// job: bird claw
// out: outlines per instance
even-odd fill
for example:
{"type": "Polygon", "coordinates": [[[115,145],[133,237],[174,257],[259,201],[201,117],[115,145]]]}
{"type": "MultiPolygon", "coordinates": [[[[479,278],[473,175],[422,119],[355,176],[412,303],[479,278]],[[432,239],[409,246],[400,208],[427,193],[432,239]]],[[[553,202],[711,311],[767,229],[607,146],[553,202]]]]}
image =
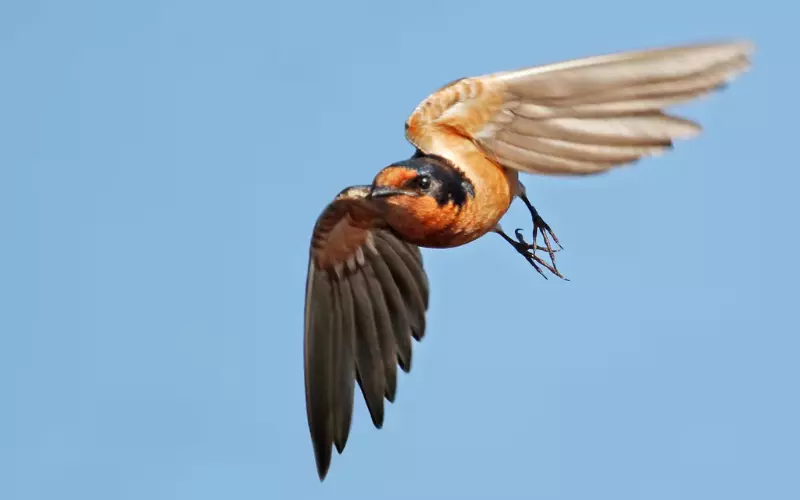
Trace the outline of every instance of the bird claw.
{"type": "Polygon", "coordinates": [[[555,274],[563,279],[565,279],[557,270],[555,255],[557,251],[563,250],[563,247],[560,243],[557,237],[553,232],[549,225],[536,213],[533,218],[533,245],[536,245],[537,234],[541,234],[547,252],[553,267],[556,271],[553,273],[555,274]],[[554,250],[550,241],[550,237],[557,246],[559,248],[554,250]]]}
{"type": "Polygon", "coordinates": [[[553,232],[549,225],[544,221],[523,191],[520,195],[521,200],[525,203],[531,214],[533,225],[533,238],[532,243],[528,243],[523,237],[521,227],[515,230],[516,241],[504,233],[499,226],[494,230],[499,234],[521,254],[532,266],[541,275],[546,279],[548,279],[542,270],[542,266],[559,278],[569,282],[558,270],[556,264],[555,253],[564,249],[557,237],[553,232]],[[550,264],[536,254],[537,249],[548,253],[550,264]],[[540,233],[544,243],[544,246],[537,244],[537,237],[540,233]],[[554,249],[550,239],[556,244],[559,249],[554,249]]]}
{"type": "MultiPolygon", "coordinates": [[[[522,234],[522,229],[518,228],[514,233],[518,241],[508,240],[512,245],[545,280],[549,278],[543,273],[542,266],[559,278],[569,281],[558,270],[555,263],[555,253],[564,248],[553,249],[548,240],[547,233],[542,232],[546,246],[537,245],[535,242],[536,229],[534,229],[534,243],[528,243],[522,234]],[[550,258],[550,264],[536,253],[537,250],[546,251],[550,258]]],[[[556,243],[555,236],[550,233],[556,243]]]]}
{"type": "Polygon", "coordinates": [[[548,253],[552,252],[555,253],[560,251],[564,248],[552,249],[546,246],[536,245],[534,239],[534,243],[530,244],[525,241],[522,235],[522,228],[517,228],[514,233],[516,237],[518,242],[522,245],[526,246],[528,249],[533,250],[547,251],[548,253]]]}
{"type": "Polygon", "coordinates": [[[567,281],[570,281],[562,275],[556,268],[553,254],[559,250],[548,249],[548,247],[529,243],[525,240],[522,234],[522,229],[519,228],[515,230],[516,241],[499,228],[495,231],[506,240],[517,252],[521,254],[536,271],[547,280],[548,278],[541,268],[545,268],[556,276],[567,281]],[[547,251],[549,252],[551,263],[546,262],[543,258],[536,254],[536,250],[547,251]]]}

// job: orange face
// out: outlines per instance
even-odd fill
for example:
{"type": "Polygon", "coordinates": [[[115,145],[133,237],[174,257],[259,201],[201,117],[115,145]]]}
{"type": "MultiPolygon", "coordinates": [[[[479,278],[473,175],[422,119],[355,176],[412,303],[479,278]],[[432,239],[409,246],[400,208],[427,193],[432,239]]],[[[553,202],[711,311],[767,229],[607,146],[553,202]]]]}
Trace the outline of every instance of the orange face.
{"type": "Polygon", "coordinates": [[[448,242],[451,237],[448,230],[454,226],[463,212],[467,197],[460,177],[455,177],[451,172],[443,170],[441,166],[422,160],[415,162],[412,160],[387,167],[380,172],[373,181],[372,199],[384,206],[384,216],[391,227],[409,242],[424,246],[448,246],[448,242]]]}

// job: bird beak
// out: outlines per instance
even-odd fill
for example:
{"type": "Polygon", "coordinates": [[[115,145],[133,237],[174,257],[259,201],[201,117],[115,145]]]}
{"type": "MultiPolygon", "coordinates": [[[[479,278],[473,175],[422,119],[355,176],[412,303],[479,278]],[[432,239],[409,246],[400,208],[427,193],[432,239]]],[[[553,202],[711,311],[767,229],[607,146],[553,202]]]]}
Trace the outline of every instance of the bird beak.
{"type": "Polygon", "coordinates": [[[368,198],[383,198],[393,196],[402,195],[415,196],[418,194],[416,192],[399,188],[390,187],[382,186],[373,186],[369,194],[368,198]]]}

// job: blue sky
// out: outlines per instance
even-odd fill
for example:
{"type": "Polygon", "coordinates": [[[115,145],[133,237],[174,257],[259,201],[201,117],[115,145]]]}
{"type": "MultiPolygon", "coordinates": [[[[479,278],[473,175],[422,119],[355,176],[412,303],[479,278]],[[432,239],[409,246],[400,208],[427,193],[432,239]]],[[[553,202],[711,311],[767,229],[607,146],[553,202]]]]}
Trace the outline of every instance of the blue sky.
{"type": "MultiPolygon", "coordinates": [[[[601,2],[447,1],[276,3],[257,1],[31,1],[0,4],[0,398],[0,499],[17,500],[365,498],[699,499],[800,499],[800,417],[797,310],[797,80],[797,8],[774,2],[675,1],[660,5],[622,0],[601,2]],[[612,51],[727,37],[748,37],[758,44],[754,70],[725,92],[683,110],[706,127],[701,138],[680,144],[671,154],[602,177],[579,179],[526,178],[529,194],[565,246],[559,266],[573,281],[543,280],[499,238],[489,236],[461,249],[425,252],[432,290],[428,337],[415,347],[414,372],[400,379],[397,402],[388,408],[384,430],[373,430],[363,402],[358,402],[348,450],[335,458],[326,483],[318,483],[305,417],[302,374],[302,311],[309,232],[319,211],[343,186],[368,182],[379,168],[412,153],[402,134],[405,117],[427,93],[458,77],[612,51]]],[[[503,224],[529,228],[525,207],[514,207],[503,224]]]]}

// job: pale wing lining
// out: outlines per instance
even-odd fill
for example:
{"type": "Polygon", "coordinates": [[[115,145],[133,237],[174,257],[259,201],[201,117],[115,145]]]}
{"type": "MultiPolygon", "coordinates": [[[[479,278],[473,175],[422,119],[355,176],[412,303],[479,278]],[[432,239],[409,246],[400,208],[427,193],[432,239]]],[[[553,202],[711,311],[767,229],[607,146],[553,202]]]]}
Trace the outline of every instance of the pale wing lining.
{"type": "Polygon", "coordinates": [[[700,125],[689,120],[665,113],[665,108],[714,92],[749,68],[752,46],[747,43],[702,45],[602,56],[487,76],[503,85],[506,95],[504,106],[476,136],[476,140],[504,166],[524,171],[547,174],[580,175],[597,173],[650,156],[659,154],[672,147],[673,140],[693,137],[701,131],[700,125]]]}

